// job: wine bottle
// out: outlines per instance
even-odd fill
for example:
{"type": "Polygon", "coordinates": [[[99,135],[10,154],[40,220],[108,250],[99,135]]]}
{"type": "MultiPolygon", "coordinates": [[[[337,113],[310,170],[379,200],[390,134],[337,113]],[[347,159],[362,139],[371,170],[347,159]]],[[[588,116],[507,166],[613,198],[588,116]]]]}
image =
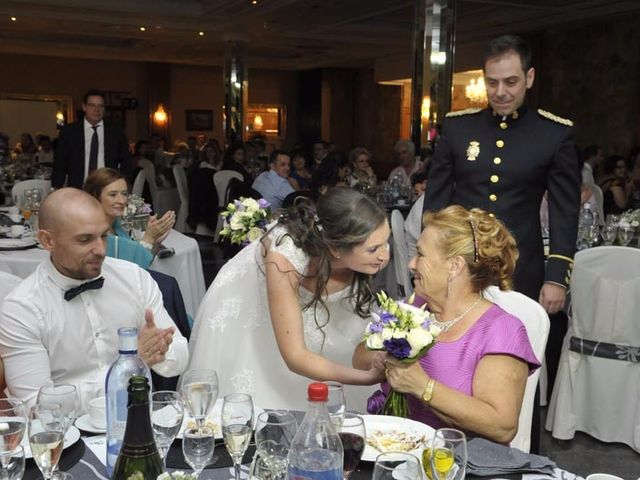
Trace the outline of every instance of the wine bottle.
{"type": "Polygon", "coordinates": [[[137,353],[137,328],[131,327],[123,327],[118,329],[119,343],[119,356],[109,369],[106,378],[105,390],[106,394],[107,447],[106,466],[108,474],[111,475],[121,447],[127,421],[127,405],[128,395],[127,391],[130,378],[134,375],[146,376],[151,383],[151,376],[148,368],[137,353]]]}
{"type": "Polygon", "coordinates": [[[148,379],[144,376],[134,374],[129,381],[128,394],[128,413],[125,434],[111,480],[127,480],[131,478],[150,479],[155,479],[164,472],[162,460],[156,445],[151,424],[149,398],[150,387],[148,379]]]}

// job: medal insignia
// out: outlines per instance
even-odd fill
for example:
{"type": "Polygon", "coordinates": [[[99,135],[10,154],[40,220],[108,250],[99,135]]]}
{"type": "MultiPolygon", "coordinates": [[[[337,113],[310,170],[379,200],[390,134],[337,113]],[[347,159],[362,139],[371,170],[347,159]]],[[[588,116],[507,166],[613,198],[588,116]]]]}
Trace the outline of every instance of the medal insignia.
{"type": "Polygon", "coordinates": [[[467,160],[471,161],[475,161],[480,153],[480,146],[478,141],[470,141],[466,152],[467,154],[467,160]]]}

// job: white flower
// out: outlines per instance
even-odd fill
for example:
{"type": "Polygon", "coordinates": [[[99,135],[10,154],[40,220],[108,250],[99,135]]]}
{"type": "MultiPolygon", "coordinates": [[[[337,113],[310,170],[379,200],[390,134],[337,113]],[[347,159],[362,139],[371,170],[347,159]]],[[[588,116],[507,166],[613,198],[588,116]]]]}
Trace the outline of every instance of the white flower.
{"type": "Polygon", "coordinates": [[[403,330],[397,329],[395,329],[392,334],[392,338],[399,339],[403,338],[407,338],[407,334],[408,332],[403,330]]]}
{"type": "Polygon", "coordinates": [[[230,221],[230,226],[231,230],[242,230],[245,228],[244,227],[239,216],[240,215],[233,215],[230,221]]]}
{"type": "Polygon", "coordinates": [[[393,336],[393,329],[389,328],[383,328],[383,330],[381,334],[382,339],[385,340],[390,340],[393,336]]]}
{"type": "Polygon", "coordinates": [[[378,333],[374,333],[374,334],[369,335],[366,340],[366,347],[372,350],[379,350],[383,348],[383,339],[382,334],[378,333]]]}
{"type": "Polygon", "coordinates": [[[247,239],[252,242],[253,241],[257,240],[264,234],[263,230],[257,227],[253,227],[248,231],[247,235],[247,239]]]}
{"type": "Polygon", "coordinates": [[[411,347],[410,358],[414,357],[424,348],[429,345],[433,342],[434,338],[428,331],[422,328],[414,328],[409,331],[406,337],[408,342],[411,347]]]}
{"type": "Polygon", "coordinates": [[[258,202],[255,199],[251,198],[247,198],[242,201],[242,202],[245,207],[246,207],[247,211],[251,213],[252,214],[260,209],[258,202]]]}

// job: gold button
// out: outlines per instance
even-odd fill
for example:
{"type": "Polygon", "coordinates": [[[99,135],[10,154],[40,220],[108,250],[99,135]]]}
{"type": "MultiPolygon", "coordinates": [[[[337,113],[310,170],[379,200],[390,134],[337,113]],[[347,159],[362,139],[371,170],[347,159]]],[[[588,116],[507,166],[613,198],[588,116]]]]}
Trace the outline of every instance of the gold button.
{"type": "Polygon", "coordinates": [[[499,125],[501,129],[506,130],[508,126],[506,122],[501,122],[499,125]]]}
{"type": "Polygon", "coordinates": [[[497,183],[499,180],[499,176],[497,175],[493,175],[490,177],[490,181],[493,183],[497,183]]]}
{"type": "Polygon", "coordinates": [[[491,213],[489,213],[489,215],[491,218],[495,218],[495,214],[491,213]]]}
{"type": "Polygon", "coordinates": [[[495,157],[493,160],[494,164],[498,165],[501,164],[501,158],[499,157],[495,157]]]}
{"type": "Polygon", "coordinates": [[[495,194],[491,194],[489,197],[490,201],[494,202],[497,201],[497,196],[495,194]]]}
{"type": "Polygon", "coordinates": [[[496,145],[498,148],[502,148],[504,145],[504,141],[502,140],[498,140],[496,141],[496,145]]]}

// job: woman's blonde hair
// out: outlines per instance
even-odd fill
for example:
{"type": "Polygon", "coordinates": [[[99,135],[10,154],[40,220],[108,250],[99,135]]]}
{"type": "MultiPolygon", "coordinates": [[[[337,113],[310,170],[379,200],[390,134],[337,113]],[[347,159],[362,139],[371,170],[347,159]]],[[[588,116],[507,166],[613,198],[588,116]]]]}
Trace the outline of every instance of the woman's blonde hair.
{"type": "Polygon", "coordinates": [[[423,221],[425,226],[435,228],[438,233],[438,246],[445,257],[450,258],[461,256],[467,265],[469,270],[473,291],[478,292],[492,285],[496,285],[502,290],[508,290],[512,288],[512,278],[516,263],[519,255],[515,239],[503,223],[492,215],[478,208],[468,210],[458,205],[453,205],[440,211],[425,213],[423,221]]]}

